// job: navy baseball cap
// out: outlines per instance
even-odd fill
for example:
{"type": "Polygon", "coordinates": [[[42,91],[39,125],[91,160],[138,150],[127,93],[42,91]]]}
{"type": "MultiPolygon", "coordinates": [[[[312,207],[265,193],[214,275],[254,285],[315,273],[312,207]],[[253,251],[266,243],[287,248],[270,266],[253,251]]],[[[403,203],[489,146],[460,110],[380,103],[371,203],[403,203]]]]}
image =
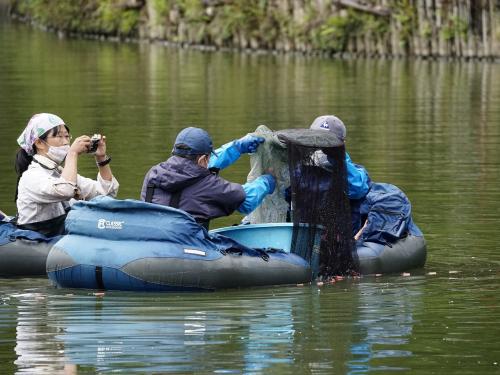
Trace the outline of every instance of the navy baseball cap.
{"type": "Polygon", "coordinates": [[[342,141],[344,141],[346,137],[346,128],[343,122],[337,117],[333,115],[324,115],[316,118],[310,126],[310,129],[321,129],[328,130],[332,132],[342,141]]]}
{"type": "Polygon", "coordinates": [[[174,145],[173,153],[179,155],[208,155],[213,153],[213,144],[211,138],[208,133],[204,130],[200,128],[193,127],[189,127],[182,130],[177,136],[174,145]]]}

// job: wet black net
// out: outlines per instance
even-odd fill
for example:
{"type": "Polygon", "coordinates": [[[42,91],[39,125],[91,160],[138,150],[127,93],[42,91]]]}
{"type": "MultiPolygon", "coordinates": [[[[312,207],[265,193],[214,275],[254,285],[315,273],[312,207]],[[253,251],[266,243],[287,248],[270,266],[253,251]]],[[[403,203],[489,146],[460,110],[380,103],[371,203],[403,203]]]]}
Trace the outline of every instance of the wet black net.
{"type": "Polygon", "coordinates": [[[277,132],[278,138],[287,145],[291,190],[291,215],[294,226],[293,232],[292,251],[310,262],[319,278],[327,278],[332,276],[351,274],[358,271],[357,260],[353,252],[354,243],[352,235],[350,208],[347,192],[347,172],[345,162],[345,151],[344,144],[333,133],[322,130],[296,129],[277,132]]]}

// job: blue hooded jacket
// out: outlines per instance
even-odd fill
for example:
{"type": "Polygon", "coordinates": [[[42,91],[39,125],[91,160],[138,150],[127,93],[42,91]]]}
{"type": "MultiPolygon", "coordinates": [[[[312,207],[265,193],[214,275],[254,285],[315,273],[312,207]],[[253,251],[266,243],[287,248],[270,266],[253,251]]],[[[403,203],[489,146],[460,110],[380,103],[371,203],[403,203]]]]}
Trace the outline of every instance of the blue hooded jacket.
{"type": "Polygon", "coordinates": [[[366,218],[367,224],[362,233],[361,240],[385,244],[395,242],[397,239],[402,238],[409,234],[416,236],[423,236],[422,232],[413,221],[411,204],[408,198],[401,189],[391,184],[374,182],[365,198],[360,201],[357,209],[361,217],[361,226],[366,218]]]}

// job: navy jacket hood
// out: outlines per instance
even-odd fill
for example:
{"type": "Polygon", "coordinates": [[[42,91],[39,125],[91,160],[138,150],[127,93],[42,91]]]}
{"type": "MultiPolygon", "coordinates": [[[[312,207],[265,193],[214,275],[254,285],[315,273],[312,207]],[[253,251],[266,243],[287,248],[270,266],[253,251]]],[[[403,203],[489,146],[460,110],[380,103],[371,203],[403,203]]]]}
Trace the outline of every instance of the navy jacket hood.
{"type": "Polygon", "coordinates": [[[167,160],[158,164],[150,170],[149,177],[149,182],[162,189],[168,192],[175,192],[186,188],[201,179],[212,173],[209,170],[200,166],[191,160],[177,156],[172,156],[167,160]]]}

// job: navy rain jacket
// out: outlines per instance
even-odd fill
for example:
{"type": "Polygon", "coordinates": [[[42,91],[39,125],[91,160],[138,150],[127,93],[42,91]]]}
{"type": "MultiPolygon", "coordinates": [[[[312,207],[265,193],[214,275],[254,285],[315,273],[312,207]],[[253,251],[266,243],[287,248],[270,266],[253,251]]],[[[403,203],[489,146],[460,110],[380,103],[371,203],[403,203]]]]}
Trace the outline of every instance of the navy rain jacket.
{"type": "Polygon", "coordinates": [[[413,221],[412,214],[411,204],[407,196],[397,187],[391,184],[383,183],[372,183],[370,190],[363,200],[361,200],[358,207],[360,216],[363,218],[360,225],[362,225],[365,217],[369,222],[361,234],[361,240],[375,242],[385,244],[392,243],[409,234],[416,236],[423,236],[422,232],[413,221]]]}
{"type": "Polygon", "coordinates": [[[240,184],[228,182],[205,168],[188,159],[177,156],[172,156],[167,160],[152,167],[145,177],[141,193],[141,200],[145,200],[147,187],[151,182],[155,186],[152,203],[169,206],[174,193],[182,191],[178,208],[187,212],[198,220],[208,220],[219,217],[230,215],[242,204],[246,197],[245,192],[240,184]]]}

